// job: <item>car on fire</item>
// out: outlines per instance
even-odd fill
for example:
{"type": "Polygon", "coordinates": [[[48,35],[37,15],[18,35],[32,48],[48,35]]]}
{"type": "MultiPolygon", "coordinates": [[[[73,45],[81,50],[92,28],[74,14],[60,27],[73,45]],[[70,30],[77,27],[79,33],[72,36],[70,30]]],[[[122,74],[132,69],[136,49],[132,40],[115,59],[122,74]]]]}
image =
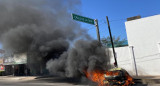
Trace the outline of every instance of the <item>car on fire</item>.
{"type": "Polygon", "coordinates": [[[113,69],[112,69],[108,71],[106,71],[105,75],[104,73],[105,80],[103,81],[105,86],[132,86],[134,83],[133,78],[129,75],[127,71],[121,68],[115,68],[113,69]]]}

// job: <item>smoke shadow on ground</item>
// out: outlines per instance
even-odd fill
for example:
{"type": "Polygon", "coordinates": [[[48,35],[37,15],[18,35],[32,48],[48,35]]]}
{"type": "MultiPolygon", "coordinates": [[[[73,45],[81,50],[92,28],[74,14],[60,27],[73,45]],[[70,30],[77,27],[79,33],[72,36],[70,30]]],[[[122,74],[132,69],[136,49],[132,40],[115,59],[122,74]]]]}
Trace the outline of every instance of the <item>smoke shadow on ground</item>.
{"type": "Polygon", "coordinates": [[[97,83],[95,83],[91,81],[84,77],[78,78],[69,78],[65,77],[51,76],[39,76],[41,77],[37,77],[35,80],[37,81],[51,83],[69,83],[75,85],[82,85],[93,86],[97,86],[97,83]]]}

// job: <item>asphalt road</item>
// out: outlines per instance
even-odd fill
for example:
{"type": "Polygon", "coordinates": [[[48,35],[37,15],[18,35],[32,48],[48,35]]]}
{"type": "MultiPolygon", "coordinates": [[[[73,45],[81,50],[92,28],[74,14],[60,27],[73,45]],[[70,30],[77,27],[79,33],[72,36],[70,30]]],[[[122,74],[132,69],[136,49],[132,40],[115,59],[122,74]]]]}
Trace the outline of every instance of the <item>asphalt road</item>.
{"type": "Polygon", "coordinates": [[[69,83],[65,83],[59,82],[53,83],[42,81],[26,81],[28,82],[24,81],[26,82],[22,81],[24,82],[20,81],[2,81],[1,79],[0,84],[0,86],[90,86],[88,85],[76,85],[69,83]]]}
{"type": "Polygon", "coordinates": [[[68,78],[52,77],[45,77],[45,78],[29,79],[20,80],[16,78],[14,79],[15,78],[9,79],[11,78],[0,79],[0,86],[96,86],[96,85],[95,83],[91,83],[87,81],[87,84],[84,80],[83,83],[79,80],[74,78],[70,79],[72,78],[68,78]]]}
{"type": "MultiPolygon", "coordinates": [[[[8,78],[6,79],[0,79],[0,86],[96,86],[96,84],[85,80],[82,81],[74,78],[71,79],[70,77],[70,79],[68,78],[52,77],[45,77],[45,78],[29,79],[25,78],[24,80],[22,79],[23,80],[15,79],[16,80],[8,78]]],[[[154,84],[148,85],[138,84],[133,86],[160,86],[160,84],[154,84]]]]}

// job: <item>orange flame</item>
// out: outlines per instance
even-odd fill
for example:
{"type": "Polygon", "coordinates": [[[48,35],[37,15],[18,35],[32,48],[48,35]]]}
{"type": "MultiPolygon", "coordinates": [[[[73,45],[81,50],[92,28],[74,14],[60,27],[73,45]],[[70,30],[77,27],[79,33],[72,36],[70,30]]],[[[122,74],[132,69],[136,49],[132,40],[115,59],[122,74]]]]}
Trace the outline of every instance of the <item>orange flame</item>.
{"type": "Polygon", "coordinates": [[[126,83],[122,86],[129,86],[130,84],[134,84],[133,79],[127,72],[125,76],[127,77],[126,83]]]}
{"type": "MultiPolygon", "coordinates": [[[[99,85],[97,86],[106,86],[104,85],[104,81],[105,79],[104,74],[112,76],[115,75],[119,75],[119,72],[117,71],[118,72],[106,71],[95,70],[90,72],[85,71],[86,77],[94,82],[95,82],[99,85]]],[[[126,81],[125,79],[125,84],[121,86],[129,86],[130,84],[134,84],[133,79],[128,73],[125,73],[125,75],[127,79],[126,81]]],[[[120,83],[122,82],[117,82],[120,83]]]]}
{"type": "Polygon", "coordinates": [[[93,81],[94,82],[98,83],[98,86],[104,86],[103,80],[104,81],[105,80],[104,73],[103,71],[95,70],[96,71],[86,72],[85,73],[87,78],[93,81]]]}

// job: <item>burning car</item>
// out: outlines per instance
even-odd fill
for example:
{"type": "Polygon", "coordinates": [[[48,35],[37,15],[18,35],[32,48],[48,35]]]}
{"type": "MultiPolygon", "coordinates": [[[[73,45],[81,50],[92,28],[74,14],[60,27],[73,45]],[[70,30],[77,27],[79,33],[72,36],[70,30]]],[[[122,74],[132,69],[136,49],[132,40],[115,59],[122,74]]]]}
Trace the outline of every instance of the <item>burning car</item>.
{"type": "Polygon", "coordinates": [[[127,73],[127,71],[121,68],[115,68],[113,69],[112,69],[108,71],[96,70],[88,72],[85,72],[87,78],[98,84],[98,86],[130,86],[134,84],[133,78],[127,73]]]}
{"type": "Polygon", "coordinates": [[[127,72],[127,71],[121,68],[115,68],[113,69],[112,69],[106,72],[104,75],[105,78],[104,83],[105,86],[130,86],[134,84],[133,79],[127,72]]]}

